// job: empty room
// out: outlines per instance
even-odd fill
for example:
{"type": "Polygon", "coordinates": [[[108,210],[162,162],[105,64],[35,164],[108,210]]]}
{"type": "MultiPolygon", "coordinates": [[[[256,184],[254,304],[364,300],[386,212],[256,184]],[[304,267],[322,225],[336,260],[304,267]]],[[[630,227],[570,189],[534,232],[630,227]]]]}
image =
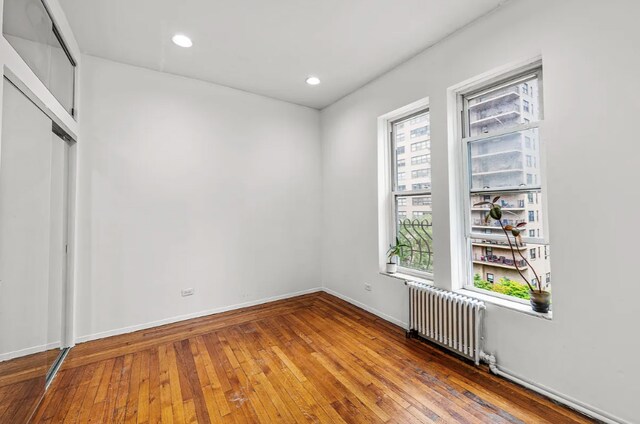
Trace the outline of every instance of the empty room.
{"type": "Polygon", "coordinates": [[[0,392],[0,424],[53,423],[351,423],[640,424],[640,272],[633,269],[640,252],[635,212],[640,211],[640,143],[635,121],[640,115],[640,1],[627,0],[0,0],[0,392]]]}

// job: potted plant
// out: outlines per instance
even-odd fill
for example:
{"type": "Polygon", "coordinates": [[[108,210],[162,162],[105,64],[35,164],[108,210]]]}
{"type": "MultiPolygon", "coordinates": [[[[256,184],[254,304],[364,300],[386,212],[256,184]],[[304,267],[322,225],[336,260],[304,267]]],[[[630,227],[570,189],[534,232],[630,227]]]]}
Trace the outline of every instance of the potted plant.
{"type": "Polygon", "coordinates": [[[498,222],[506,237],[513,260],[514,266],[529,288],[530,294],[530,302],[533,310],[542,313],[548,313],[550,305],[550,292],[543,290],[540,277],[531,264],[517,247],[522,245],[522,240],[521,233],[526,225],[526,222],[520,222],[514,226],[510,225],[505,225],[502,221],[502,209],[500,205],[496,203],[501,197],[497,196],[491,202],[487,201],[477,203],[473,206],[478,206],[489,205],[489,212],[485,218],[485,223],[487,223],[492,219],[498,222]],[[531,270],[537,282],[536,288],[524,274],[520,268],[516,259],[516,252],[522,260],[531,270]]]}
{"type": "Polygon", "coordinates": [[[388,262],[386,264],[386,273],[396,273],[397,271],[398,263],[405,257],[404,253],[403,248],[409,248],[411,247],[405,244],[401,244],[398,238],[396,236],[396,241],[395,245],[391,245],[387,253],[388,262]],[[398,258],[398,262],[394,262],[394,258],[398,258]]]}

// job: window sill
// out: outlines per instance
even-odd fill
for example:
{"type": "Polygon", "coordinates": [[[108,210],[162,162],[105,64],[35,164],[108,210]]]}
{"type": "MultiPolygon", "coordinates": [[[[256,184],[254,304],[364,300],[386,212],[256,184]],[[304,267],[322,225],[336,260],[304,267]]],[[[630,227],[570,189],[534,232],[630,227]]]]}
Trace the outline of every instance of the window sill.
{"type": "Polygon", "coordinates": [[[404,281],[412,281],[421,283],[429,285],[433,285],[433,281],[423,277],[419,277],[412,275],[399,272],[393,273],[389,273],[384,271],[380,271],[380,274],[389,277],[404,281]]]}
{"type": "Polygon", "coordinates": [[[465,289],[460,289],[455,291],[457,293],[483,301],[494,305],[519,312],[536,317],[548,320],[552,320],[552,312],[544,313],[536,312],[532,310],[530,305],[505,299],[499,298],[474,291],[465,289]]]}

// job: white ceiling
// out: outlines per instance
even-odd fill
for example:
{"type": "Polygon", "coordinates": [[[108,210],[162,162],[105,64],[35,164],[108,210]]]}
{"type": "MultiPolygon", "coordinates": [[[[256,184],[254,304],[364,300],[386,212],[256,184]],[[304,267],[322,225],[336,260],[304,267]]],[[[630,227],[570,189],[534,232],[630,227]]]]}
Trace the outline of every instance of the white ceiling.
{"type": "Polygon", "coordinates": [[[85,53],[125,63],[208,81],[315,108],[322,108],[334,102],[504,2],[504,0],[60,0],[80,46],[85,53]],[[171,41],[171,36],[179,31],[193,38],[194,46],[189,49],[177,47],[171,41]],[[305,84],[305,78],[311,74],[321,77],[322,84],[313,88],[305,84]]]}

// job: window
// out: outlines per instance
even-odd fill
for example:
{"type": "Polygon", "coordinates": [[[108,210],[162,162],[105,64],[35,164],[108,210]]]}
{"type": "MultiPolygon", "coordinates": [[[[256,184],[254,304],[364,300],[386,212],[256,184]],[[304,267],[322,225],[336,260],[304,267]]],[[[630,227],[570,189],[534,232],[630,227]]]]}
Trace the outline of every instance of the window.
{"type": "Polygon", "coordinates": [[[541,185],[541,171],[536,165],[540,163],[539,140],[539,124],[541,119],[542,101],[538,87],[542,78],[542,70],[538,68],[476,87],[458,96],[463,113],[461,121],[461,139],[465,174],[464,183],[467,194],[465,240],[466,245],[468,277],[465,287],[525,303],[529,297],[527,282],[533,284],[550,272],[549,258],[541,256],[543,246],[547,248],[544,209],[538,206],[544,189],[541,185]],[[515,257],[511,256],[504,227],[508,225],[515,226],[522,225],[522,239],[517,247],[515,257]],[[496,204],[504,211],[500,221],[484,219],[489,211],[489,205],[476,205],[482,202],[491,202],[497,197],[496,204]],[[526,119],[521,115],[526,111],[526,119]]]}
{"type": "MultiPolygon", "coordinates": [[[[432,219],[431,176],[430,159],[428,154],[413,156],[411,160],[411,165],[420,165],[420,169],[414,169],[409,172],[401,172],[395,166],[395,177],[393,183],[392,192],[395,208],[395,223],[391,240],[399,239],[401,243],[409,246],[400,262],[399,266],[403,272],[416,273],[429,277],[431,276],[433,265],[432,234],[432,219]],[[399,185],[398,182],[406,179],[412,190],[406,190],[407,185],[399,185]]],[[[410,131],[410,138],[428,135],[428,125],[424,126],[429,120],[429,110],[424,110],[411,116],[391,123],[391,142],[395,144],[388,150],[395,153],[391,163],[398,163],[398,132],[401,127],[410,128],[414,125],[423,125],[410,131]]],[[[428,149],[428,141],[421,141],[411,144],[411,152],[428,149]]]]}
{"type": "Polygon", "coordinates": [[[423,155],[415,156],[411,158],[411,165],[418,165],[423,164],[430,163],[430,156],[429,154],[425,154],[423,155]]]}
{"type": "Polygon", "coordinates": [[[431,176],[431,170],[427,168],[423,168],[425,169],[412,170],[411,172],[411,176],[413,179],[422,178],[427,178],[431,176]]]}
{"type": "Polygon", "coordinates": [[[71,56],[42,1],[36,0],[5,0],[3,11],[3,33],[4,37],[69,114],[74,115],[74,91],[76,63],[71,56]]]}
{"type": "Polygon", "coordinates": [[[413,184],[412,185],[412,190],[430,190],[431,188],[431,187],[430,183],[415,183],[413,184]]]}
{"type": "Polygon", "coordinates": [[[421,141],[423,142],[419,142],[411,144],[411,152],[414,152],[427,149],[430,148],[430,141],[421,141]]]}
{"type": "Polygon", "coordinates": [[[413,130],[411,130],[410,134],[410,138],[415,138],[429,135],[429,126],[424,126],[413,130]]]}
{"type": "Polygon", "coordinates": [[[405,140],[405,134],[403,133],[401,133],[396,135],[396,142],[401,142],[405,140]]]}
{"type": "Polygon", "coordinates": [[[396,151],[397,155],[404,154],[405,152],[405,146],[401,146],[396,149],[396,151]]]}
{"type": "Polygon", "coordinates": [[[414,197],[412,200],[413,207],[414,206],[423,206],[430,205],[431,203],[431,197],[414,197]]]}
{"type": "Polygon", "coordinates": [[[397,162],[397,166],[398,168],[403,167],[405,167],[406,164],[405,159],[398,159],[397,162]]]}

